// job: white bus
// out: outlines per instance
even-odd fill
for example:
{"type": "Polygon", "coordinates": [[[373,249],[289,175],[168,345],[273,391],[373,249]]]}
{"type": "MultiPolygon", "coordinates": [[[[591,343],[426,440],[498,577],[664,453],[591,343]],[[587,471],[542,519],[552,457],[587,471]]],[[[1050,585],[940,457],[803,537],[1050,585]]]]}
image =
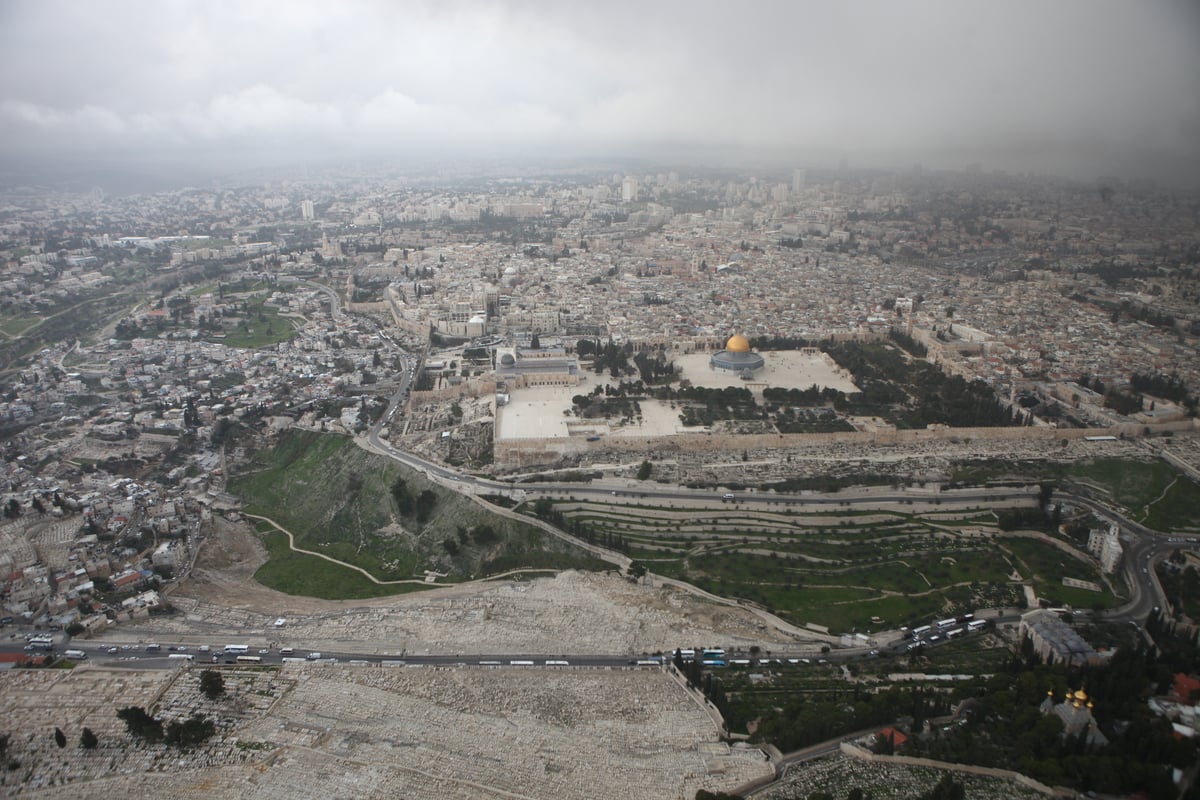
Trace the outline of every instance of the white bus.
{"type": "Polygon", "coordinates": [[[967,627],[969,631],[978,631],[982,629],[986,626],[987,622],[986,620],[975,620],[970,622],[967,627]]]}
{"type": "Polygon", "coordinates": [[[229,654],[243,654],[249,651],[248,645],[227,644],[224,648],[224,653],[229,654]]]}
{"type": "Polygon", "coordinates": [[[945,630],[952,627],[957,624],[957,618],[948,618],[936,622],[936,627],[940,630],[945,630]]]}
{"type": "Polygon", "coordinates": [[[236,659],[237,663],[244,663],[261,664],[263,660],[261,656],[253,655],[239,655],[236,659]]]}
{"type": "Polygon", "coordinates": [[[918,640],[927,634],[931,632],[932,628],[928,625],[924,625],[913,629],[911,632],[911,638],[914,640],[918,640]]]}
{"type": "Polygon", "coordinates": [[[173,653],[168,655],[168,659],[179,660],[192,661],[194,660],[194,656],[190,654],[178,653],[173,653]]]}

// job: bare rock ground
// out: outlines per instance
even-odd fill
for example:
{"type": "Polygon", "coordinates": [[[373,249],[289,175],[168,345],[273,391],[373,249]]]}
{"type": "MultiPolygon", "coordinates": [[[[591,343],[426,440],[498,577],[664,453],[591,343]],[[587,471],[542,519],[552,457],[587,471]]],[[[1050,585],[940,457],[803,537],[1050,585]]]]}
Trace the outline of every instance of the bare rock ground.
{"type": "Polygon", "coordinates": [[[218,519],[201,552],[191,576],[170,592],[171,603],[182,613],[119,625],[106,635],[115,639],[165,640],[217,645],[230,641],[387,655],[480,653],[509,654],[641,654],[687,645],[760,646],[794,650],[818,649],[820,642],[798,642],[774,630],[743,609],[720,605],[672,588],[639,585],[617,575],[568,571],[548,578],[475,582],[393,597],[348,601],[330,601],[287,595],[259,585],[252,577],[267,553],[247,526],[218,519]],[[280,616],[288,621],[282,629],[272,627],[280,616]]]}
{"type": "Polygon", "coordinates": [[[74,670],[21,670],[0,684],[0,699],[12,737],[6,755],[21,767],[0,772],[0,796],[122,798],[138,796],[221,799],[452,797],[458,800],[536,800],[549,797],[573,800],[638,797],[691,798],[698,789],[725,790],[772,773],[764,753],[754,747],[724,742],[696,695],[662,669],[623,670],[367,667],[302,664],[275,668],[220,668],[227,690],[214,700],[199,693],[199,669],[137,671],[84,665],[74,670]],[[199,746],[183,749],[133,740],[114,711],[134,703],[169,721],[200,713],[216,722],[216,736],[199,746]],[[73,741],[87,725],[99,738],[97,749],[55,747],[51,733],[56,725],[73,741]]]}

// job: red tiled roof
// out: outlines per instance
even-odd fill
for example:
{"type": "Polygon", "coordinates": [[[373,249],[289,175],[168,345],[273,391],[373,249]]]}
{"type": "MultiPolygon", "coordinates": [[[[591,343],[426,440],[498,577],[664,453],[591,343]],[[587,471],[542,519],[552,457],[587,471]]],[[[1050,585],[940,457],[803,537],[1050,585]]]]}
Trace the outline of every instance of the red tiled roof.
{"type": "Polygon", "coordinates": [[[1183,673],[1177,673],[1174,678],[1174,692],[1177,698],[1183,702],[1190,702],[1191,694],[1193,691],[1200,690],[1200,679],[1194,678],[1183,673]]]}

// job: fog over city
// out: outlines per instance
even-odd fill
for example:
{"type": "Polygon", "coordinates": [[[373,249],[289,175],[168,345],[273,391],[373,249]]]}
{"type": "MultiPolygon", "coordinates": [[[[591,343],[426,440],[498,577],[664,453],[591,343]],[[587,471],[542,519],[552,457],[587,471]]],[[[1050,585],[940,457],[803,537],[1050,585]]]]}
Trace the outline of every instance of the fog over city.
{"type": "Polygon", "coordinates": [[[831,165],[960,168],[966,165],[1093,179],[1098,175],[1144,177],[1195,186],[1200,173],[1200,8],[1188,2],[859,2],[847,3],[607,2],[289,2],[6,3],[0,7],[0,165],[11,176],[77,167],[196,173],[356,158],[638,157],[719,164],[831,165]]]}

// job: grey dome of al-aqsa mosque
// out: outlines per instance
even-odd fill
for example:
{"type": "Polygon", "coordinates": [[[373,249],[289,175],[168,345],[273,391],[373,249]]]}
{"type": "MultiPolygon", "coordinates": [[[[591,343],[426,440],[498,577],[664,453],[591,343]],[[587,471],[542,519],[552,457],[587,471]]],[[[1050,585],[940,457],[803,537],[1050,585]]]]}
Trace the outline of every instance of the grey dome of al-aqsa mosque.
{"type": "Polygon", "coordinates": [[[735,334],[727,340],[725,348],[713,354],[710,358],[710,367],[715,370],[719,370],[737,373],[749,378],[754,372],[763,368],[765,364],[763,357],[751,349],[749,341],[743,336],[735,334]]]}

